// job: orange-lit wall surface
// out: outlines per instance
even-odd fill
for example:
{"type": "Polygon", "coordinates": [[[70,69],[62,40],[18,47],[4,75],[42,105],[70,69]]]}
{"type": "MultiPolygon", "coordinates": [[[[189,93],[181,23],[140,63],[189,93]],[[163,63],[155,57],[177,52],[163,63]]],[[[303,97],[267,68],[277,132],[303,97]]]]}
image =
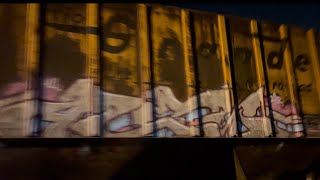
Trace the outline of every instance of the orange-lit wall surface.
{"type": "Polygon", "coordinates": [[[2,138],[21,137],[190,137],[316,137],[320,129],[320,96],[319,33],[312,29],[306,30],[302,28],[210,13],[189,10],[154,4],[93,4],[0,4],[0,38],[1,42],[0,55],[1,70],[0,83],[0,134],[2,138]]]}

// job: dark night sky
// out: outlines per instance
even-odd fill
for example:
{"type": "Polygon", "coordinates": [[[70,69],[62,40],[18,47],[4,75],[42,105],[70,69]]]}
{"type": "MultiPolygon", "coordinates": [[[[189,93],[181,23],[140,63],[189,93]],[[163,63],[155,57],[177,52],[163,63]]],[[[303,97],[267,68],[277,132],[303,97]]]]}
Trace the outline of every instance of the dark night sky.
{"type": "Polygon", "coordinates": [[[258,20],[265,20],[276,23],[282,23],[290,25],[296,25],[308,28],[313,27],[320,29],[320,3],[298,3],[286,4],[282,3],[276,4],[277,3],[272,4],[262,3],[257,4],[247,3],[200,3],[185,3],[183,4],[173,4],[176,6],[184,8],[201,10],[228,15],[237,16],[247,17],[252,18],[258,20]]]}

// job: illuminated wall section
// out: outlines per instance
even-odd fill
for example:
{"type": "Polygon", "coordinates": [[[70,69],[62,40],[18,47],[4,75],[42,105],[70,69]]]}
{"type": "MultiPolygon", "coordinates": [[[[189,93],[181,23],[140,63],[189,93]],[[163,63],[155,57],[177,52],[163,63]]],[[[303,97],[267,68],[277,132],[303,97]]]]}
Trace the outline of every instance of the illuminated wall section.
{"type": "Polygon", "coordinates": [[[88,98],[89,106],[88,113],[85,118],[81,121],[77,121],[77,123],[74,123],[73,127],[75,130],[77,125],[83,131],[87,131],[87,136],[96,136],[100,135],[101,131],[100,124],[102,120],[101,113],[102,109],[100,105],[103,105],[100,100],[100,73],[100,41],[98,33],[97,33],[99,25],[99,8],[98,4],[92,3],[86,4],[86,29],[87,27],[86,34],[86,78],[91,82],[88,82],[89,86],[89,93],[87,97],[88,98]]]}
{"type": "Polygon", "coordinates": [[[192,62],[188,53],[192,50],[188,46],[187,32],[188,28],[185,21],[186,15],[181,9],[157,5],[153,5],[151,8],[151,22],[150,27],[152,43],[152,49],[153,67],[155,90],[154,88],[156,107],[157,136],[190,136],[197,135],[198,115],[196,108],[196,97],[192,95],[194,85],[193,84],[191,68],[192,62]]]}
{"type": "MultiPolygon", "coordinates": [[[[261,26],[263,44],[263,48],[265,57],[265,64],[267,71],[267,76],[269,83],[268,85],[271,96],[269,96],[271,104],[272,114],[277,133],[277,137],[298,137],[302,136],[303,126],[299,112],[299,105],[297,100],[297,96],[296,87],[294,79],[294,72],[292,66],[292,60],[291,53],[287,37],[287,31],[285,25],[279,25],[268,23],[262,23],[261,26]]],[[[268,101],[266,101],[266,105],[269,107],[268,101]]],[[[267,112],[269,111],[269,108],[266,108],[267,112]]]]}
{"type": "Polygon", "coordinates": [[[38,9],[33,9],[35,5],[29,4],[1,4],[0,7],[1,16],[0,21],[0,39],[1,43],[0,52],[1,73],[0,82],[0,114],[1,118],[0,123],[0,136],[7,137],[21,137],[30,135],[29,128],[31,128],[31,120],[35,110],[33,98],[33,92],[32,80],[34,80],[31,73],[34,69],[33,69],[36,58],[34,55],[36,53],[34,47],[37,42],[35,38],[35,27],[37,19],[34,13],[38,9]]]}
{"type": "Polygon", "coordinates": [[[138,8],[137,4],[103,4],[101,17],[102,15],[103,43],[102,47],[103,75],[104,106],[105,135],[108,137],[133,137],[142,136],[142,114],[141,107],[143,103],[141,96],[141,74],[139,52],[138,19],[138,8]]]}
{"type": "Polygon", "coordinates": [[[231,43],[233,43],[228,45],[232,47],[233,52],[232,57],[235,72],[235,77],[238,102],[240,117],[242,124],[240,128],[242,132],[242,137],[264,137],[270,135],[266,128],[267,123],[262,112],[262,108],[264,91],[261,82],[259,82],[259,70],[261,73],[261,67],[258,66],[258,57],[256,53],[260,53],[258,49],[256,49],[257,45],[252,36],[252,32],[251,21],[243,19],[231,17],[229,21],[231,43]]]}
{"type": "MultiPolygon", "coordinates": [[[[299,94],[301,109],[304,115],[313,114],[320,114],[320,103],[317,90],[317,81],[319,81],[315,75],[314,76],[313,67],[311,53],[312,47],[308,47],[314,45],[308,42],[306,31],[304,29],[297,27],[291,27],[290,30],[290,38],[291,42],[292,58],[297,82],[297,86],[299,94]]],[[[316,66],[317,64],[313,64],[316,66]]]]}
{"type": "Polygon", "coordinates": [[[89,78],[88,69],[90,67],[87,63],[87,53],[88,47],[86,34],[88,29],[86,28],[87,22],[87,4],[49,4],[45,7],[46,13],[45,22],[44,43],[43,58],[43,69],[39,70],[43,72],[41,93],[42,107],[42,127],[44,128],[42,136],[47,137],[67,137],[88,136],[88,123],[85,122],[89,120],[90,109],[92,101],[90,97],[92,86],[92,82],[89,78]]]}
{"type": "Polygon", "coordinates": [[[195,43],[196,54],[195,54],[197,62],[199,83],[200,90],[201,104],[205,136],[212,137],[229,137],[230,128],[235,130],[234,123],[228,122],[231,114],[230,83],[228,83],[230,78],[229,72],[229,64],[226,60],[227,55],[225,50],[223,48],[223,42],[225,39],[225,32],[224,34],[219,31],[224,25],[224,18],[218,15],[205,13],[196,12],[193,13],[194,31],[195,35],[194,39],[195,43]]]}
{"type": "Polygon", "coordinates": [[[141,109],[141,131],[143,136],[153,136],[156,134],[154,130],[155,129],[153,119],[152,99],[151,92],[151,79],[150,48],[150,44],[151,40],[149,37],[150,30],[149,32],[148,13],[148,9],[147,5],[143,4],[137,4],[138,12],[138,17],[137,22],[138,28],[138,32],[139,58],[139,62],[140,82],[140,86],[142,102],[141,109]]]}

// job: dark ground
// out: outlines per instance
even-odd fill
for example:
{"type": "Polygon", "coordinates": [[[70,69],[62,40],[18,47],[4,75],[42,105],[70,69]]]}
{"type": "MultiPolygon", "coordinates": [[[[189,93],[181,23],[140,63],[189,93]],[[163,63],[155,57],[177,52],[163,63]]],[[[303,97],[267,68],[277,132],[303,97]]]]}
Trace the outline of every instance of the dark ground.
{"type": "MultiPolygon", "coordinates": [[[[30,179],[34,180],[43,179],[74,179],[78,180],[93,179],[101,180],[114,179],[201,179],[235,179],[235,171],[233,155],[232,142],[234,146],[247,179],[305,179],[305,174],[319,167],[320,157],[320,143],[315,140],[296,139],[295,141],[288,141],[284,140],[284,144],[279,140],[274,141],[270,140],[265,141],[248,139],[241,140],[236,138],[232,141],[220,139],[118,139],[106,140],[100,143],[89,143],[89,146],[81,146],[82,143],[75,144],[71,139],[69,144],[67,139],[58,139],[53,143],[47,142],[47,144],[36,143],[26,140],[21,143],[4,143],[3,148],[0,149],[0,175],[1,179],[20,179],[26,180],[30,179]]],[[[76,141],[81,142],[81,138],[76,141]]]]}

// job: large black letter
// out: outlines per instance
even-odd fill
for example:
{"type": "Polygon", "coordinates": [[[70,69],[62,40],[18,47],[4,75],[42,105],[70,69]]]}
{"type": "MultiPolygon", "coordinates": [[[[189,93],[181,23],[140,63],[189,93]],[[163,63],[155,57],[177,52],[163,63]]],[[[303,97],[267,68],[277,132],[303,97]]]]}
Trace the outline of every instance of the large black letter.
{"type": "Polygon", "coordinates": [[[136,28],[135,27],[135,23],[131,20],[129,16],[125,15],[116,15],[112,17],[111,17],[107,23],[106,24],[104,30],[105,30],[104,39],[105,43],[104,47],[104,51],[115,54],[115,53],[119,53],[127,48],[129,44],[130,40],[130,29],[136,28]],[[127,33],[113,32],[112,31],[112,27],[118,23],[126,25],[127,29],[127,33]],[[108,41],[105,41],[109,38],[112,38],[122,40],[122,43],[118,46],[113,46],[108,43],[108,41]]]}

